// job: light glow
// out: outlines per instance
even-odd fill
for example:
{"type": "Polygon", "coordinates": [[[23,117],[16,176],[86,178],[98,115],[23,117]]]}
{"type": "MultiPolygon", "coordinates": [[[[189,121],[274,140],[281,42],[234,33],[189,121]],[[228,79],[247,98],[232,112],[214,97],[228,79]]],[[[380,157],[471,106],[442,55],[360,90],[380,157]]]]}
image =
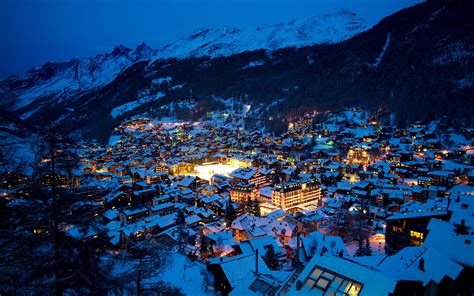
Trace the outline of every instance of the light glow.
{"type": "Polygon", "coordinates": [[[205,180],[210,181],[213,175],[216,174],[227,176],[229,176],[231,172],[239,168],[238,166],[227,165],[221,164],[207,164],[209,165],[204,165],[196,166],[195,169],[195,174],[191,174],[189,175],[194,175],[200,178],[205,180]]]}

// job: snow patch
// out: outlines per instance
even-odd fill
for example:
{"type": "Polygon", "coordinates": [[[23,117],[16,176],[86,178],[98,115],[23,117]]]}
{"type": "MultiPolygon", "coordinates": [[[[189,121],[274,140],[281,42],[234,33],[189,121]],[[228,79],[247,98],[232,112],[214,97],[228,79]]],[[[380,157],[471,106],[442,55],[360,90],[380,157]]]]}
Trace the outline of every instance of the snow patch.
{"type": "Polygon", "coordinates": [[[465,44],[459,41],[451,44],[447,46],[444,52],[439,55],[433,60],[433,64],[438,65],[446,65],[451,64],[457,62],[461,63],[466,62],[470,59],[474,58],[474,53],[466,48],[465,44]]]}
{"type": "Polygon", "coordinates": [[[160,92],[155,95],[151,95],[143,97],[135,101],[129,102],[119,106],[112,109],[110,114],[114,119],[144,104],[155,101],[166,95],[165,94],[160,92]]]}
{"type": "Polygon", "coordinates": [[[253,68],[258,66],[262,66],[264,65],[264,61],[262,60],[258,60],[256,61],[252,61],[248,64],[246,66],[242,67],[242,70],[253,68]]]}
{"type": "Polygon", "coordinates": [[[369,28],[364,20],[348,10],[343,9],[336,13],[295,20],[289,22],[244,29],[230,28],[229,27],[205,29],[183,38],[158,50],[158,54],[151,59],[155,60],[169,58],[183,58],[207,56],[212,57],[227,56],[247,51],[263,49],[271,51],[287,47],[300,47],[326,43],[334,43],[341,42],[369,28]]]}
{"type": "Polygon", "coordinates": [[[167,77],[154,79],[152,82],[152,85],[158,85],[158,86],[162,84],[162,83],[166,81],[166,82],[170,82],[172,79],[172,77],[168,77],[170,76],[167,77]]]}
{"type": "Polygon", "coordinates": [[[377,68],[380,64],[387,50],[391,40],[391,34],[390,31],[387,35],[385,43],[382,49],[382,50],[379,55],[376,59],[374,63],[373,62],[372,67],[377,68]]]}

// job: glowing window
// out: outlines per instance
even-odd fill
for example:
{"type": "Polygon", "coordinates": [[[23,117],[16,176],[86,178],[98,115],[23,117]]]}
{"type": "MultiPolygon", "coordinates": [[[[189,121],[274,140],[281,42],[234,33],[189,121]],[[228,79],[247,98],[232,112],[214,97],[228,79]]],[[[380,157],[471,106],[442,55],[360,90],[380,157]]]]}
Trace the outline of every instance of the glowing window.
{"type": "Polygon", "coordinates": [[[306,280],[305,285],[307,287],[310,289],[318,289],[323,291],[323,295],[342,295],[346,296],[351,295],[358,295],[363,287],[363,285],[352,280],[344,277],[338,274],[333,272],[316,266],[310,274],[306,280]]]}
{"type": "Polygon", "coordinates": [[[413,231],[410,231],[410,236],[415,239],[422,240],[423,240],[423,233],[415,231],[411,230],[413,231]]]}

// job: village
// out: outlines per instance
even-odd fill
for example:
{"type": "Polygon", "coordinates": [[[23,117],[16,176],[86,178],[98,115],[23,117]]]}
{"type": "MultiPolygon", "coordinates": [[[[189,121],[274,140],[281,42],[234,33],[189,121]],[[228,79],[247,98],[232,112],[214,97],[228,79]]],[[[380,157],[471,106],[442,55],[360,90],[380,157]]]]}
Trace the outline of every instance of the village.
{"type": "MultiPolygon", "coordinates": [[[[358,107],[338,112],[316,111],[292,118],[285,133],[279,137],[246,125],[244,112],[222,111],[208,112],[202,120],[196,122],[138,117],[125,121],[114,130],[107,145],[91,142],[78,144],[74,149],[80,152],[80,165],[75,170],[75,185],[87,194],[89,200],[71,204],[70,213],[90,216],[91,226],[64,225],[66,234],[76,239],[93,242],[100,252],[120,252],[130,240],[148,240],[169,246],[187,260],[201,266],[201,272],[211,279],[204,288],[191,286],[203,284],[200,280],[181,284],[184,291],[229,295],[293,295],[298,294],[337,295],[364,295],[403,294],[407,291],[442,294],[450,288],[460,292],[472,278],[474,265],[474,196],[474,129],[457,129],[439,121],[414,123],[402,128],[376,113],[372,115],[358,107]]],[[[15,199],[24,198],[21,187],[4,178],[2,186],[10,207],[21,206],[15,199]]]]}

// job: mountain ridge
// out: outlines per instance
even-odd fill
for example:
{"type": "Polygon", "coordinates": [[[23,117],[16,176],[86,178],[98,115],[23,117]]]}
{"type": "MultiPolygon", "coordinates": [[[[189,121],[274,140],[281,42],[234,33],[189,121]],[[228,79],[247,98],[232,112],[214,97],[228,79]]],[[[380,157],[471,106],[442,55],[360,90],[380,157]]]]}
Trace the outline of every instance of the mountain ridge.
{"type": "Polygon", "coordinates": [[[262,49],[271,51],[287,47],[299,47],[325,43],[336,43],[347,39],[369,28],[366,22],[354,13],[347,9],[342,9],[333,14],[327,14],[279,23],[272,25],[264,25],[243,29],[228,27],[207,28],[199,30],[159,49],[155,59],[170,58],[183,58],[208,56],[213,57],[227,56],[247,51],[262,49]],[[197,44],[192,43],[197,40],[197,44]]]}
{"type": "Polygon", "coordinates": [[[34,68],[21,75],[11,76],[5,80],[0,82],[0,94],[2,98],[0,106],[11,112],[15,112],[23,119],[27,119],[32,116],[40,109],[52,104],[56,104],[71,97],[82,95],[94,90],[101,88],[110,83],[126,69],[136,62],[149,60],[153,63],[158,60],[170,58],[188,58],[208,56],[213,57],[226,56],[247,51],[262,49],[271,50],[266,42],[272,42],[278,39],[282,43],[278,45],[274,44],[274,50],[284,46],[299,46],[331,42],[338,42],[345,39],[366,28],[363,20],[348,10],[340,10],[338,13],[312,17],[299,21],[294,20],[289,22],[263,26],[248,29],[210,28],[194,33],[160,49],[153,49],[144,43],[139,44],[134,50],[119,44],[110,52],[82,59],[73,59],[63,62],[49,62],[34,68]],[[288,31],[293,32],[298,29],[301,34],[306,34],[304,40],[299,43],[291,39],[292,34],[281,35],[288,31]],[[254,35],[261,43],[252,42],[240,45],[239,40],[243,40],[242,33],[254,35]],[[186,50],[175,50],[186,48],[181,40],[196,40],[197,37],[199,42],[195,42],[186,50]],[[339,24],[336,29],[331,26],[335,23],[339,24]],[[265,28],[265,32],[256,34],[265,28]],[[218,37],[214,39],[216,32],[218,37]]]}

